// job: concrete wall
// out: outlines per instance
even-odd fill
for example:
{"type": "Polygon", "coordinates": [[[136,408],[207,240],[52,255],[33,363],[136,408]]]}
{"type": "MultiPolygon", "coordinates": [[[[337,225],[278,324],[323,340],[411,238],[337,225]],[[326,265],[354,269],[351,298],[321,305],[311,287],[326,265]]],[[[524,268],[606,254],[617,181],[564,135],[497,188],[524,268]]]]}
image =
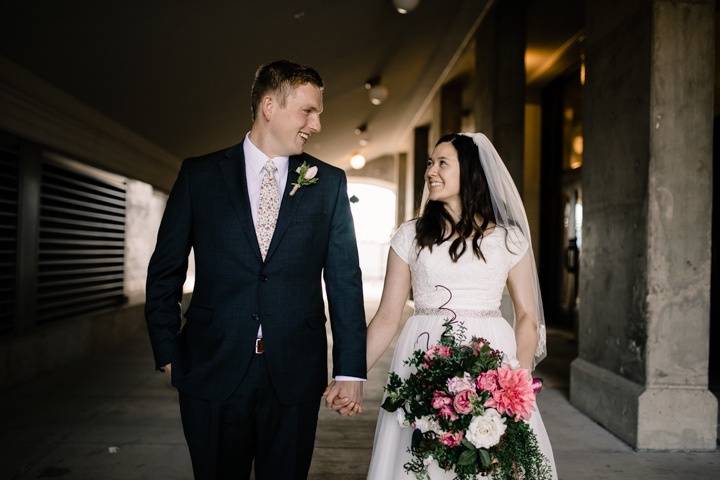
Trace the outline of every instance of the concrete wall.
{"type": "Polygon", "coordinates": [[[126,209],[125,254],[124,291],[131,304],[144,302],[145,284],[148,264],[154,248],[157,232],[164,209],[167,197],[164,193],[154,190],[152,186],[142,181],[128,179],[127,184],[126,209]]]}

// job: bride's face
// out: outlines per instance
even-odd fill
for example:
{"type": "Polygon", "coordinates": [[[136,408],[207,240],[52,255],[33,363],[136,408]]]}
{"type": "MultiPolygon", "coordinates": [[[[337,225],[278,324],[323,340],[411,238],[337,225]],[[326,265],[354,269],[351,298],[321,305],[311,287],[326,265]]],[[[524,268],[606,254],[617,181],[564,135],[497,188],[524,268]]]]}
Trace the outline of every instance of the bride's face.
{"type": "Polygon", "coordinates": [[[449,204],[460,204],[460,168],[457,151],[451,143],[445,142],[436,146],[432,153],[427,165],[425,176],[429,192],[429,199],[435,201],[440,201],[449,204]]]}

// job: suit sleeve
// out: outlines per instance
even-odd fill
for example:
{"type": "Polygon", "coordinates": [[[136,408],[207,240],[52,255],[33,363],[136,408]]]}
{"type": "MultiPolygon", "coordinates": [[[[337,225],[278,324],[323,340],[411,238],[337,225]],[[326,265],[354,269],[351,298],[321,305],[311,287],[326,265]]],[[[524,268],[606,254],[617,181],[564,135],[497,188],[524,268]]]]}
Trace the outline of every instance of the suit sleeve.
{"type": "Polygon", "coordinates": [[[365,379],[367,374],[366,361],[366,327],[364,309],[361,271],[359,266],[357,246],[352,216],[347,191],[347,182],[344,171],[340,180],[331,220],[328,249],[324,269],[324,277],[329,305],[330,319],[333,337],[333,377],[345,376],[365,379]]]}
{"type": "Polygon", "coordinates": [[[185,160],[183,164],[168,199],[159,229],[155,248],[148,266],[145,313],[151,344],[157,369],[175,361],[178,348],[178,333],[181,321],[181,310],[182,288],[186,277],[189,253],[192,243],[192,214],[188,173],[189,161],[185,160]]]}

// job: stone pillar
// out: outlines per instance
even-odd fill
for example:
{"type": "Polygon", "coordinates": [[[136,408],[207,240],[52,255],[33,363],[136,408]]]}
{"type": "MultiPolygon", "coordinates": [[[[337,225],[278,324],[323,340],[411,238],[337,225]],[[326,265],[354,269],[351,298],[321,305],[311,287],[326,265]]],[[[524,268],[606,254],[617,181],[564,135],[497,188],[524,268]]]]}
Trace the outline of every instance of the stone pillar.
{"type": "Polygon", "coordinates": [[[714,36],[714,1],[631,0],[612,10],[603,2],[587,1],[587,80],[584,101],[585,124],[584,203],[584,250],[581,262],[579,356],[571,366],[571,402],[632,446],[641,449],[716,449],[717,400],[708,390],[710,250],[710,228],[712,204],[712,139],[714,36]]]}
{"type": "Polygon", "coordinates": [[[526,46],[526,0],[504,0],[496,3],[478,28],[475,38],[475,98],[474,111],[476,130],[485,133],[491,140],[506,164],[521,193],[523,184],[524,115],[525,101],[525,69],[524,58],[526,46]]]}

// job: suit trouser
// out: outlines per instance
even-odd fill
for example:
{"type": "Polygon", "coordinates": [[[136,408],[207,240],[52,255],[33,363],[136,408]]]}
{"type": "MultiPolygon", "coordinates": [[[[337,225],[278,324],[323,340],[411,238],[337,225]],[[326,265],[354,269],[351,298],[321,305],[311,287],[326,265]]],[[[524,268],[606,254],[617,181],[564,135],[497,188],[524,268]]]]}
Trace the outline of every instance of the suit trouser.
{"type": "Polygon", "coordinates": [[[190,397],[180,391],[179,400],[183,427],[191,457],[195,480],[248,479],[254,460],[256,480],[299,480],[307,478],[314,445],[320,398],[310,403],[287,406],[281,405],[271,384],[264,355],[254,355],[244,379],[229,399],[221,401],[208,401],[190,397]]]}

